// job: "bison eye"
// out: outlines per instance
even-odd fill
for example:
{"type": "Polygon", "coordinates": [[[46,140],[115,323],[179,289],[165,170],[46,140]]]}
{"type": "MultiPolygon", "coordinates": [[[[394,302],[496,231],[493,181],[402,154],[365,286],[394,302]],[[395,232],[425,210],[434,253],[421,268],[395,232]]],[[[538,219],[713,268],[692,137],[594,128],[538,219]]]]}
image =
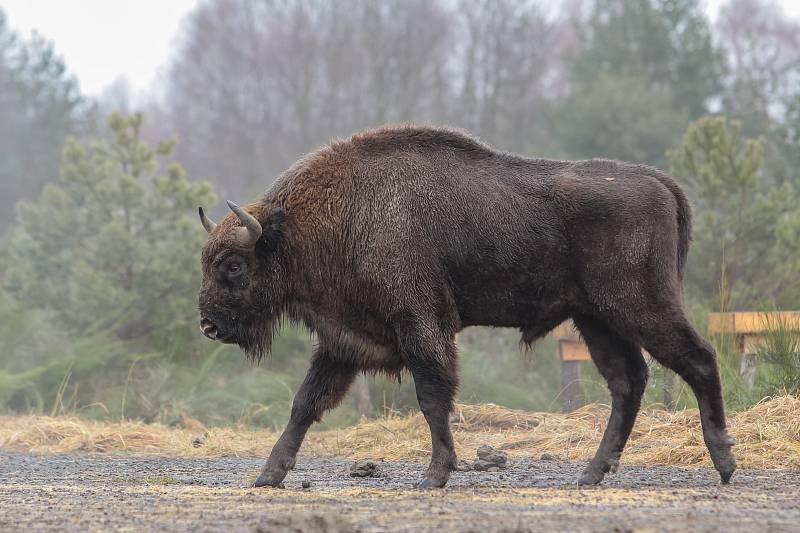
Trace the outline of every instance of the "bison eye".
{"type": "Polygon", "coordinates": [[[230,263],[227,267],[227,271],[228,275],[233,276],[234,276],[240,273],[242,269],[240,264],[236,263],[230,263]]]}

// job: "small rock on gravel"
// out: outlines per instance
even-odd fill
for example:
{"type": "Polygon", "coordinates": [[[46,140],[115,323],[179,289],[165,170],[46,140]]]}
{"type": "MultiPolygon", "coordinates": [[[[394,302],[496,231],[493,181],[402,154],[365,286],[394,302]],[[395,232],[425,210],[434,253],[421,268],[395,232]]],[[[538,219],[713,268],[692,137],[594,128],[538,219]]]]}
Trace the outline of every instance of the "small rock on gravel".
{"type": "Polygon", "coordinates": [[[556,459],[555,458],[552,454],[548,453],[544,453],[540,456],[540,460],[543,461],[553,461],[556,459]]]}
{"type": "Polygon", "coordinates": [[[350,477],[380,477],[380,468],[377,462],[369,460],[362,460],[354,463],[350,468],[350,477]]]}
{"type": "Polygon", "coordinates": [[[301,484],[302,488],[305,489],[309,489],[312,485],[313,484],[309,481],[303,481],[301,484]]]}
{"type": "Polygon", "coordinates": [[[478,448],[477,453],[478,458],[473,464],[473,469],[480,471],[496,471],[500,469],[505,469],[507,465],[507,454],[488,445],[483,445],[478,448]]]}

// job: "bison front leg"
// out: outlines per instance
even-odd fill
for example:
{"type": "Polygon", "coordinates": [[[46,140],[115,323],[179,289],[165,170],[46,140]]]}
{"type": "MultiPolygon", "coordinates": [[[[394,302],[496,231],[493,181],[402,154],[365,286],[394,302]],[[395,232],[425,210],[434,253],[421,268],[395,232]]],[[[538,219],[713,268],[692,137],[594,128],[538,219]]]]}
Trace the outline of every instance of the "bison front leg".
{"type": "Polygon", "coordinates": [[[639,348],[615,334],[607,326],[587,317],[576,317],[575,321],[589,349],[592,358],[599,371],[606,380],[612,397],[611,414],[599,448],[580,478],[579,485],[592,485],[600,483],[608,472],[614,473],[618,467],[621,454],[633,428],[647,383],[648,369],[639,348]]]}
{"type": "Polygon", "coordinates": [[[431,431],[432,449],[431,461],[425,476],[416,486],[420,488],[437,488],[445,486],[452,470],[456,467],[457,459],[449,424],[449,417],[453,407],[453,400],[458,384],[455,347],[452,340],[436,339],[437,335],[430,330],[424,330],[428,335],[415,332],[402,339],[403,349],[409,369],[414,379],[418,402],[431,431]]]}
{"type": "Polygon", "coordinates": [[[284,431],[274,446],[265,466],[255,482],[255,487],[268,486],[278,487],[295,463],[296,455],[304,439],[306,432],[313,422],[320,420],[325,411],[334,407],[340,402],[352,383],[357,372],[355,368],[333,360],[325,349],[319,347],[314,355],[308,372],[294,399],[289,422],[284,431]]]}

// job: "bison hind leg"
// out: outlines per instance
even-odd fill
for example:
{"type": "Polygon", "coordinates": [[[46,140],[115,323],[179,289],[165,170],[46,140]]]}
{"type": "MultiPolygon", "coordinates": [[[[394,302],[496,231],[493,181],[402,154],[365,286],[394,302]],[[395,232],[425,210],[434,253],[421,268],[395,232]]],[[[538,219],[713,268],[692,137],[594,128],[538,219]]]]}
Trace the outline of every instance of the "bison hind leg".
{"type": "Polygon", "coordinates": [[[704,440],[714,465],[720,475],[722,483],[728,483],[736,468],[736,461],[731,450],[735,440],[728,434],[719,372],[715,351],[709,343],[699,336],[681,311],[653,322],[643,339],[643,345],[658,362],[676,372],[691,388],[698,402],[704,440]]]}

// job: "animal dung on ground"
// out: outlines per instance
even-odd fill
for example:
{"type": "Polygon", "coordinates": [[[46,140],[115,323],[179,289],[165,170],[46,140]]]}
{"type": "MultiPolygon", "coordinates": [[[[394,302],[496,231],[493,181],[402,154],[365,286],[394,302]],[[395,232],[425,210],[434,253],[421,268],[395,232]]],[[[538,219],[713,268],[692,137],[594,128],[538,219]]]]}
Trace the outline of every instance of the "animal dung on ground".
{"type": "Polygon", "coordinates": [[[478,448],[477,453],[478,459],[473,463],[472,468],[477,471],[485,471],[494,472],[507,467],[507,454],[488,445],[483,445],[478,448]]]}
{"type": "Polygon", "coordinates": [[[357,461],[350,466],[350,477],[380,477],[381,472],[379,464],[377,462],[370,460],[360,460],[362,461],[357,461]]]}

